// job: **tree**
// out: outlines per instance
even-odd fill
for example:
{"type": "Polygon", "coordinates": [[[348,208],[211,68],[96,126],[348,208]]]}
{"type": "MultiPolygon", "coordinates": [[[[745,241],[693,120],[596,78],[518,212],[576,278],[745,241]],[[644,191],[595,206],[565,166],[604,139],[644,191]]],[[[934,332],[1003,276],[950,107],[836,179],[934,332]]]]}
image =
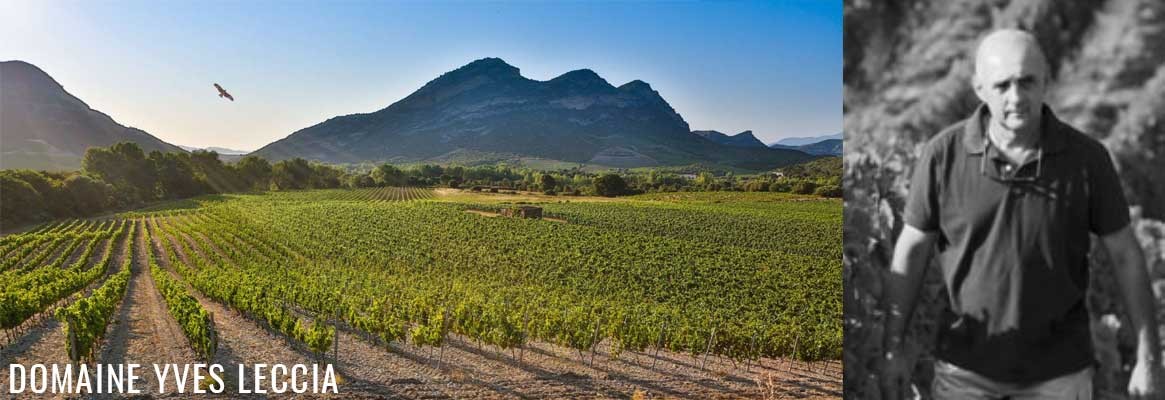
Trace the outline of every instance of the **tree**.
{"type": "Polygon", "coordinates": [[[70,201],[73,214],[78,217],[92,215],[104,210],[110,203],[110,195],[116,190],[110,185],[93,179],[88,176],[78,174],[65,178],[62,188],[66,198],[70,201]]]}
{"type": "Polygon", "coordinates": [[[273,165],[271,181],[273,187],[279,190],[285,190],[304,189],[309,187],[311,177],[313,172],[312,167],[307,161],[301,158],[293,158],[295,159],[281,161],[273,165]]]}
{"type": "Polygon", "coordinates": [[[406,177],[403,171],[396,167],[390,164],[382,164],[372,171],[370,174],[378,186],[404,186],[406,182],[406,177]]]}
{"type": "Polygon", "coordinates": [[[195,179],[205,184],[202,192],[232,192],[246,190],[251,184],[244,180],[238,170],[228,167],[219,159],[219,155],[216,151],[194,150],[187,156],[187,161],[192,169],[195,179]]]}
{"type": "Polygon", "coordinates": [[[150,153],[149,160],[153,167],[159,189],[163,198],[174,199],[190,197],[203,193],[203,185],[195,179],[194,172],[190,164],[189,158],[186,154],[166,153],[155,151],[150,153]]]}
{"type": "Polygon", "coordinates": [[[372,187],[376,185],[374,180],[367,174],[352,174],[348,176],[346,186],[353,188],[361,188],[372,187]]]}
{"type": "Polygon", "coordinates": [[[158,198],[155,189],[156,177],[150,162],[137,144],[130,142],[120,142],[108,148],[91,147],[87,150],[82,162],[82,170],[84,174],[94,177],[112,185],[121,193],[130,199],[130,203],[158,198]]]}
{"type": "Polygon", "coordinates": [[[552,175],[548,174],[539,175],[538,184],[540,188],[547,191],[555,189],[557,185],[557,181],[552,175]]]}
{"type": "Polygon", "coordinates": [[[792,184],[792,191],[797,194],[812,194],[816,190],[817,186],[815,182],[809,181],[798,181],[792,184]]]}
{"type": "Polygon", "coordinates": [[[248,155],[239,160],[234,167],[238,172],[239,175],[252,190],[264,190],[268,188],[272,173],[272,166],[267,160],[253,155],[248,155]]]}
{"type": "Polygon", "coordinates": [[[309,188],[336,188],[340,187],[343,172],[337,169],[327,165],[318,163],[311,163],[311,176],[309,182],[309,188]]]}
{"type": "Polygon", "coordinates": [[[595,193],[602,196],[611,197],[617,196],[626,193],[627,189],[626,182],[619,175],[611,173],[607,173],[593,180],[593,185],[595,193]]]}
{"type": "Polygon", "coordinates": [[[443,174],[444,172],[443,168],[439,165],[423,164],[418,169],[418,173],[421,177],[428,178],[436,178],[443,174]]]}
{"type": "Polygon", "coordinates": [[[10,171],[0,171],[0,191],[3,195],[3,201],[0,201],[0,223],[11,224],[32,221],[43,217],[45,203],[41,194],[29,183],[10,171]]]}
{"type": "Polygon", "coordinates": [[[695,180],[696,185],[706,189],[710,186],[715,183],[715,178],[713,174],[709,172],[705,171],[698,174],[695,180]]]}
{"type": "Polygon", "coordinates": [[[843,193],[842,188],[837,185],[825,185],[818,187],[814,190],[814,194],[824,197],[838,198],[842,197],[843,193]]]}

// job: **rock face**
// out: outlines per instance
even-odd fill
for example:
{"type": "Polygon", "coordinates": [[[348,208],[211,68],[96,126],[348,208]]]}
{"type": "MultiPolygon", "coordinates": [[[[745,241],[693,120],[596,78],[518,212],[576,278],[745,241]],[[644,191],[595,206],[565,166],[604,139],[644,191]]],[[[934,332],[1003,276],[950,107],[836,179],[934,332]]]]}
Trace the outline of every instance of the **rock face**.
{"type": "Polygon", "coordinates": [[[62,86],[38,67],[22,61],[0,62],[0,169],[22,168],[52,170],[77,169],[87,148],[94,146],[106,146],[125,141],[137,143],[144,151],[183,152],[180,148],[165,142],[141,130],[121,125],[107,115],[92,109],[85,103],[67,92],[62,86]]]}
{"type": "Polygon", "coordinates": [[[637,80],[615,87],[592,71],[585,69],[568,72],[548,81],[535,81],[521,76],[518,69],[497,58],[484,58],[444,74],[398,102],[376,112],[335,117],[299,131],[254,152],[271,160],[299,157],[330,162],[384,161],[403,162],[445,159],[448,154],[504,154],[623,167],[688,164],[695,162],[710,162],[761,169],[803,161],[812,157],[798,152],[728,146],[712,143],[692,133],[683,118],[647,83],[637,80]]]}
{"type": "MultiPolygon", "coordinates": [[[[856,398],[877,398],[875,371],[871,369],[880,351],[882,315],[877,307],[884,275],[902,222],[901,214],[908,181],[920,145],[947,125],[964,118],[979,104],[970,87],[974,49],[980,36],[999,28],[1018,27],[1034,33],[1049,59],[1052,75],[1048,104],[1063,120],[1106,144],[1118,166],[1126,195],[1149,225],[1165,217],[1165,107],[1165,2],[1154,0],[1004,0],[998,1],[952,0],[882,1],[844,0],[844,14],[845,206],[846,374],[845,393],[856,398]]],[[[945,295],[934,271],[929,271],[923,298],[911,328],[909,348],[927,358],[933,342],[935,320],[945,305],[945,295]]],[[[1131,349],[1126,325],[1117,332],[1102,333],[1120,340],[1097,340],[1095,345],[1102,363],[1095,385],[1099,394],[1121,393],[1126,375],[1112,351],[1131,349]]],[[[1111,314],[1122,316],[1119,297],[1112,286],[1094,278],[1108,267],[1106,257],[1093,255],[1093,289],[1089,301],[1094,327],[1108,326],[1099,318],[1111,314]]],[[[915,384],[927,395],[928,371],[924,366],[915,371],[915,384]]],[[[1143,243],[1152,242],[1143,229],[1136,232],[1143,243]]]]}
{"type": "Polygon", "coordinates": [[[728,146],[762,148],[766,147],[764,143],[757,139],[753,134],[751,130],[747,130],[734,135],[727,135],[717,131],[711,130],[697,130],[692,133],[719,144],[728,146]]]}

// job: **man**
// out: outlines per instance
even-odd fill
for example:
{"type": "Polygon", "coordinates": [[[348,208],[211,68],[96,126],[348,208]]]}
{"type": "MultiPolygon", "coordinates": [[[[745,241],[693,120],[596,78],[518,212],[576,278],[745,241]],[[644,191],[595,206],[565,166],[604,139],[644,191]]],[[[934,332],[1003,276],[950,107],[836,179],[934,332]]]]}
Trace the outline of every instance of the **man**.
{"type": "Polygon", "coordinates": [[[944,130],[926,144],[915,168],[904,216],[906,224],[897,241],[885,289],[888,308],[882,382],[884,398],[897,400],[908,383],[913,361],[902,354],[902,340],[932,248],[937,244],[939,265],[950,296],[951,309],[940,322],[933,391],[937,399],[1090,399],[1093,357],[1085,299],[1091,231],[1111,254],[1118,284],[1138,341],[1135,364],[1127,390],[1133,398],[1160,398],[1161,386],[1158,336],[1143,254],[1129,226],[1128,208],[1108,153],[1099,143],[1060,121],[1043,103],[1049,73],[1047,62],[1033,35],[1017,30],[1000,30],[987,35],[977,48],[973,88],[982,103],[971,117],[944,130]]]}

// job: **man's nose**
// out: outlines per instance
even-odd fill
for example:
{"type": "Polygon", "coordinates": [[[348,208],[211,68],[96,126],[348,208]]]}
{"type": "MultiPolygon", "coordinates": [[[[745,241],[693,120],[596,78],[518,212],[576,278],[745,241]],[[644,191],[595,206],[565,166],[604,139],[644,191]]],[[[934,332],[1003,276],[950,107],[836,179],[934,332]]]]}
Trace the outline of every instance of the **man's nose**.
{"type": "Polygon", "coordinates": [[[1004,97],[1009,104],[1013,104],[1021,100],[1023,96],[1023,91],[1018,83],[1013,84],[1008,86],[1008,89],[1004,93],[1004,97]]]}

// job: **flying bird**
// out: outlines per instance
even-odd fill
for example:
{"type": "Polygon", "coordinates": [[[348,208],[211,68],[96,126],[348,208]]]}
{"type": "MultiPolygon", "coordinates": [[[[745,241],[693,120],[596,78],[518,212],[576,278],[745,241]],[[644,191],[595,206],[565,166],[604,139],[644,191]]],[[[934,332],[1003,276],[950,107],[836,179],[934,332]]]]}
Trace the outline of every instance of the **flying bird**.
{"type": "Polygon", "coordinates": [[[219,94],[219,97],[223,97],[228,99],[232,101],[234,101],[234,99],[232,95],[225,91],[219,84],[215,83],[214,82],[214,87],[218,90],[219,94]]]}

